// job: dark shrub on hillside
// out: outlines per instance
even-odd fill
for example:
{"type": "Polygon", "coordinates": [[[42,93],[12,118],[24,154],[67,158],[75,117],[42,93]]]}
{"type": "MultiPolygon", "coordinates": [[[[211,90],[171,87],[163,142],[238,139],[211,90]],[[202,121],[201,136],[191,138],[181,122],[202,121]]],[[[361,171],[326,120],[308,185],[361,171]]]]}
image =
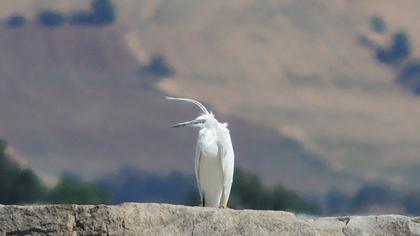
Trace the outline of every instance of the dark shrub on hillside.
{"type": "Polygon", "coordinates": [[[376,51],[376,58],[379,62],[390,65],[394,63],[395,63],[395,61],[392,55],[387,49],[380,47],[378,47],[376,51]]]}
{"type": "Polygon", "coordinates": [[[414,61],[404,65],[404,66],[399,73],[398,78],[395,80],[405,88],[417,95],[420,95],[420,61],[414,61]]]}
{"type": "Polygon", "coordinates": [[[411,53],[411,47],[409,39],[406,33],[404,32],[398,32],[393,35],[393,40],[392,45],[388,48],[378,47],[376,51],[376,59],[382,63],[390,65],[396,65],[402,61],[403,60],[409,57],[411,53]]]}
{"type": "Polygon", "coordinates": [[[399,60],[404,59],[410,56],[411,52],[411,47],[409,39],[407,34],[406,33],[401,31],[393,35],[393,43],[391,47],[391,50],[392,54],[396,60],[399,60]]]}
{"type": "Polygon", "coordinates": [[[386,25],[384,21],[381,17],[377,16],[375,16],[371,18],[371,27],[374,32],[378,33],[382,33],[386,32],[386,25]]]}
{"type": "Polygon", "coordinates": [[[46,10],[42,11],[38,14],[38,20],[41,25],[48,27],[54,27],[63,25],[65,22],[65,17],[62,13],[54,11],[46,10]]]}
{"type": "Polygon", "coordinates": [[[115,10],[113,5],[110,0],[93,0],[91,3],[91,7],[90,11],[82,11],[74,13],[70,18],[71,23],[77,25],[95,25],[97,26],[106,25],[114,22],[116,17],[115,10]]]}
{"type": "Polygon", "coordinates": [[[111,2],[110,0],[93,0],[92,5],[92,10],[93,14],[95,17],[95,23],[99,25],[109,24],[110,23],[114,22],[116,15],[115,17],[115,12],[114,7],[111,2]]]}
{"type": "Polygon", "coordinates": [[[12,14],[8,19],[6,23],[7,26],[12,27],[19,27],[23,26],[26,22],[26,20],[24,16],[20,14],[12,14]]]}
{"type": "Polygon", "coordinates": [[[155,55],[151,60],[149,64],[147,65],[142,65],[139,70],[139,74],[141,78],[147,77],[160,78],[172,76],[174,74],[174,70],[172,68],[167,62],[165,58],[161,55],[155,55]]]}
{"type": "Polygon", "coordinates": [[[396,201],[395,197],[389,186],[381,184],[364,184],[358,191],[353,198],[352,206],[352,210],[357,211],[363,210],[365,208],[374,205],[388,205],[396,201]]]}

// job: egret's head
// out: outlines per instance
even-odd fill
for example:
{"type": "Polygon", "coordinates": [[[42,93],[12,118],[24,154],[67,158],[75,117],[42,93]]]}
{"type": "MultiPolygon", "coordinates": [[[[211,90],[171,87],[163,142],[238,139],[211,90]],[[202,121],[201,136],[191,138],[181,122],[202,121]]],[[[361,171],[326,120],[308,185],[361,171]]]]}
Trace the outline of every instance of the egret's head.
{"type": "Polygon", "coordinates": [[[202,110],[203,114],[199,116],[195,119],[190,121],[180,123],[173,125],[174,128],[186,126],[190,126],[202,128],[208,128],[215,127],[218,123],[213,114],[206,109],[204,105],[203,105],[199,102],[195,100],[186,98],[181,98],[165,97],[168,98],[166,99],[183,101],[192,103],[196,105],[202,110]]]}

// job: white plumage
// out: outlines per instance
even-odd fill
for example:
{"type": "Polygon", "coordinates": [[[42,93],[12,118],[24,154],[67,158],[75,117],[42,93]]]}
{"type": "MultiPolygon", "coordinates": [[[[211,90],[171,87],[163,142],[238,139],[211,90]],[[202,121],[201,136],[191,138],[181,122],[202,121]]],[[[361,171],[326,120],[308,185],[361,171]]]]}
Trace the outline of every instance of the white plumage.
{"type": "Polygon", "coordinates": [[[184,101],[196,104],[204,113],[194,120],[177,124],[172,127],[192,126],[200,128],[196,147],[195,174],[200,195],[203,206],[226,208],[230,193],[233,178],[234,168],[234,152],[229,131],[226,123],[220,123],[215,119],[214,115],[207,110],[202,104],[197,101],[192,99],[167,97],[167,99],[184,101]]]}

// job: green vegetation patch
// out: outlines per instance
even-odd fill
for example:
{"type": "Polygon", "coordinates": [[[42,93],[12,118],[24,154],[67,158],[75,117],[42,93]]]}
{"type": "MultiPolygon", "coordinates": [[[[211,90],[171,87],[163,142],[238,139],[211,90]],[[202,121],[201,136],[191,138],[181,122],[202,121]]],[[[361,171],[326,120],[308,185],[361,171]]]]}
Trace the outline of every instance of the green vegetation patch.
{"type": "Polygon", "coordinates": [[[7,145],[5,141],[0,140],[0,204],[16,204],[39,203],[65,203],[88,204],[108,203],[108,195],[99,185],[91,183],[87,183],[68,177],[62,177],[57,185],[52,188],[48,188],[36,174],[31,169],[23,169],[15,162],[9,158],[6,151],[7,145]]]}

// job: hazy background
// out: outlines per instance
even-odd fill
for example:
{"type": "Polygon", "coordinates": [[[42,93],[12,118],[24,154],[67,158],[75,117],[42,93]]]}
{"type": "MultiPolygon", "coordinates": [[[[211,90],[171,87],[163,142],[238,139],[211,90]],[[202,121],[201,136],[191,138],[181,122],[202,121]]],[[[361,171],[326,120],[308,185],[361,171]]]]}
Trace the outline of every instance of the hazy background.
{"type": "Polygon", "coordinates": [[[14,165],[16,186],[21,172],[31,169],[43,188],[39,196],[33,199],[15,200],[13,185],[9,186],[10,200],[2,203],[43,202],[73,202],[51,197],[49,193],[66,181],[81,184],[73,194],[81,196],[85,184],[93,184],[106,194],[92,202],[150,201],[194,204],[194,150],[196,130],[170,128],[173,123],[192,119],[198,115],[198,109],[190,105],[164,100],[165,95],[189,97],[202,101],[214,112],[219,120],[229,122],[236,155],[239,177],[232,204],[237,207],[296,210],[288,205],[278,205],[286,196],[276,193],[298,194],[311,207],[303,209],[317,214],[376,213],[420,214],[420,63],[419,55],[420,35],[418,28],[420,2],[415,0],[276,0],[240,0],[218,1],[190,0],[1,0],[0,5],[0,136],[8,143],[3,156],[14,165]],[[256,195],[244,196],[256,186],[262,187],[269,197],[255,204],[256,195]]]}

